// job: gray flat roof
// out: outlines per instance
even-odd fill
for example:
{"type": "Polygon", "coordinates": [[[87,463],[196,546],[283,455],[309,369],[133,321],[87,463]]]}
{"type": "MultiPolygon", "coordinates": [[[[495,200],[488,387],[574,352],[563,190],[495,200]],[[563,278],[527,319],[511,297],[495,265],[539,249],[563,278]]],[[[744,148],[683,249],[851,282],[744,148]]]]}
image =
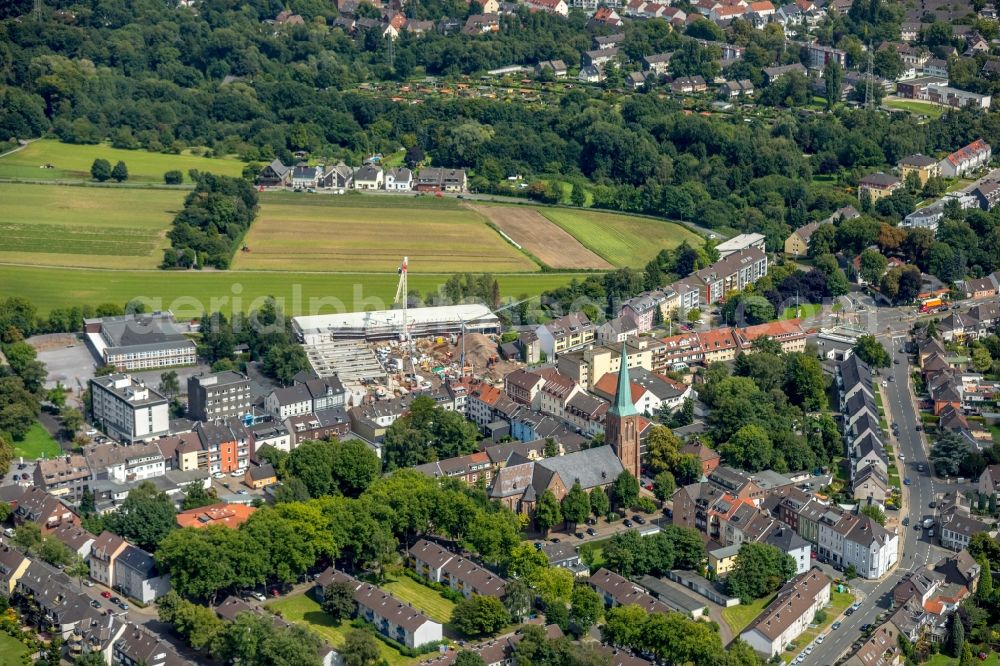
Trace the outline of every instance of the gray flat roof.
{"type": "Polygon", "coordinates": [[[691,613],[707,608],[707,603],[702,602],[683,591],[678,589],[661,579],[646,575],[636,581],[661,601],[675,609],[691,613]]]}

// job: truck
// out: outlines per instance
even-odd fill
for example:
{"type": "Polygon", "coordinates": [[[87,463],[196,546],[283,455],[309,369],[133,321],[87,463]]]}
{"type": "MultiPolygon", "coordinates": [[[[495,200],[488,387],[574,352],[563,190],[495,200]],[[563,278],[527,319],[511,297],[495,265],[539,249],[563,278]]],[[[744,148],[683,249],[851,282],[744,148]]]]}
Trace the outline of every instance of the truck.
{"type": "Polygon", "coordinates": [[[926,518],[925,520],[924,518],[922,525],[924,529],[929,529],[934,526],[935,522],[933,518],[926,518]]]}
{"type": "Polygon", "coordinates": [[[920,307],[920,313],[932,313],[947,307],[940,297],[937,297],[923,300],[920,307]]]}

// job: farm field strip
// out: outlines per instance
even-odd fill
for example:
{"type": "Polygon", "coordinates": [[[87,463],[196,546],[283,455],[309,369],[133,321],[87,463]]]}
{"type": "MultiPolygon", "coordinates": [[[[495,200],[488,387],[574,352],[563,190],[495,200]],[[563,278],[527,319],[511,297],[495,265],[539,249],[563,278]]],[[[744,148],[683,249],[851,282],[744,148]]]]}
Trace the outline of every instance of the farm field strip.
{"type": "Polygon", "coordinates": [[[164,183],[163,174],[170,170],[180,170],[183,174],[185,182],[191,183],[187,172],[192,169],[223,175],[240,176],[245,163],[234,159],[209,158],[186,154],[179,155],[135,150],[116,149],[106,144],[88,145],[65,144],[55,140],[43,139],[32,142],[20,150],[0,157],[0,178],[43,180],[73,179],[90,180],[90,169],[94,160],[99,158],[108,160],[112,166],[119,160],[125,162],[129,171],[129,181],[138,181],[164,183]],[[41,168],[50,163],[55,168],[41,168]]]}
{"type": "Polygon", "coordinates": [[[612,269],[612,265],[583,245],[567,231],[553,223],[536,209],[511,206],[492,206],[476,205],[469,208],[483,215],[517,243],[547,266],[558,269],[612,269]]]}
{"type": "MultiPolygon", "coordinates": [[[[234,269],[346,271],[392,271],[408,255],[412,272],[525,272],[540,270],[532,260],[505,241],[474,212],[455,206],[401,206],[392,204],[375,208],[353,205],[359,197],[344,198],[318,195],[267,196],[262,199],[261,211],[244,241],[250,251],[236,253],[234,269]]],[[[388,197],[370,197],[374,199],[392,199],[388,197]]]]}
{"type": "Polygon", "coordinates": [[[572,235],[583,245],[615,266],[641,268],[664,249],[673,249],[686,240],[693,245],[701,245],[703,240],[699,235],[676,223],[661,220],[585,210],[546,208],[540,210],[545,217],[572,235]]]}

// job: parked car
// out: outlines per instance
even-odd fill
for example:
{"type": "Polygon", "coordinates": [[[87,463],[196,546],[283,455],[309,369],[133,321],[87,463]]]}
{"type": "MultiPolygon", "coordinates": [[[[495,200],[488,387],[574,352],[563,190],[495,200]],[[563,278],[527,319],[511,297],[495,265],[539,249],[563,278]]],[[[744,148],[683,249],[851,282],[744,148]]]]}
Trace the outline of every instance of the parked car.
{"type": "Polygon", "coordinates": [[[907,477],[908,478],[904,478],[904,485],[908,485],[907,486],[911,485],[911,479],[907,477]]]}
{"type": "Polygon", "coordinates": [[[259,602],[263,602],[267,600],[266,599],[265,595],[259,592],[255,591],[250,595],[259,602]]]}
{"type": "Polygon", "coordinates": [[[842,624],[840,621],[834,622],[831,628],[833,630],[838,630],[842,624]]]}
{"type": "Polygon", "coordinates": [[[118,605],[121,603],[121,599],[117,596],[113,596],[110,600],[112,604],[118,605]]]}
{"type": "Polygon", "coordinates": [[[848,616],[853,615],[854,611],[853,607],[849,608],[845,611],[845,616],[848,616]]]}
{"type": "Polygon", "coordinates": [[[586,531],[587,534],[591,536],[596,536],[597,534],[596,530],[592,528],[588,528],[586,531]]]}
{"type": "Polygon", "coordinates": [[[94,608],[101,608],[102,606],[101,602],[96,600],[91,600],[90,605],[94,608]]]}
{"type": "Polygon", "coordinates": [[[646,522],[646,520],[640,515],[637,514],[633,516],[633,521],[638,524],[643,526],[646,522]]]}
{"type": "Polygon", "coordinates": [[[101,596],[106,599],[110,599],[113,595],[108,591],[106,590],[101,592],[101,596]]]}
{"type": "Polygon", "coordinates": [[[125,602],[121,601],[118,605],[120,609],[124,611],[128,611],[129,609],[129,604],[125,602]]]}
{"type": "Polygon", "coordinates": [[[633,527],[633,523],[630,519],[627,519],[623,520],[623,524],[626,528],[630,528],[633,527]]]}
{"type": "Polygon", "coordinates": [[[213,478],[217,479],[221,479],[226,477],[225,473],[221,472],[217,472],[213,474],[213,478]]]}
{"type": "Polygon", "coordinates": [[[910,520],[909,522],[909,517],[904,517],[902,521],[902,524],[905,528],[905,526],[909,526],[910,520]]]}

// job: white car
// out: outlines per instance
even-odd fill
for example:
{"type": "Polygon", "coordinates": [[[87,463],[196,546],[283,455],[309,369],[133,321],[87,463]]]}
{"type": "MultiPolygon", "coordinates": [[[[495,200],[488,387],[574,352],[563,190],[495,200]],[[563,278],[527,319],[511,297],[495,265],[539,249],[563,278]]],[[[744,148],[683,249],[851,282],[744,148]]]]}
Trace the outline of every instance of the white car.
{"type": "Polygon", "coordinates": [[[266,601],[266,599],[265,595],[259,592],[253,592],[252,594],[253,598],[260,602],[262,602],[266,601]]]}
{"type": "Polygon", "coordinates": [[[825,635],[822,635],[822,634],[817,637],[815,642],[818,644],[822,644],[825,639],[825,635]]]}
{"type": "Polygon", "coordinates": [[[807,655],[811,654],[813,650],[813,646],[809,645],[805,650],[805,654],[807,655]]]}
{"type": "Polygon", "coordinates": [[[234,478],[236,478],[244,476],[245,472],[244,470],[240,469],[232,472],[231,472],[230,476],[234,478]]]}
{"type": "Polygon", "coordinates": [[[226,477],[225,473],[221,472],[217,472],[213,474],[213,478],[218,479],[222,479],[226,477]]]}

